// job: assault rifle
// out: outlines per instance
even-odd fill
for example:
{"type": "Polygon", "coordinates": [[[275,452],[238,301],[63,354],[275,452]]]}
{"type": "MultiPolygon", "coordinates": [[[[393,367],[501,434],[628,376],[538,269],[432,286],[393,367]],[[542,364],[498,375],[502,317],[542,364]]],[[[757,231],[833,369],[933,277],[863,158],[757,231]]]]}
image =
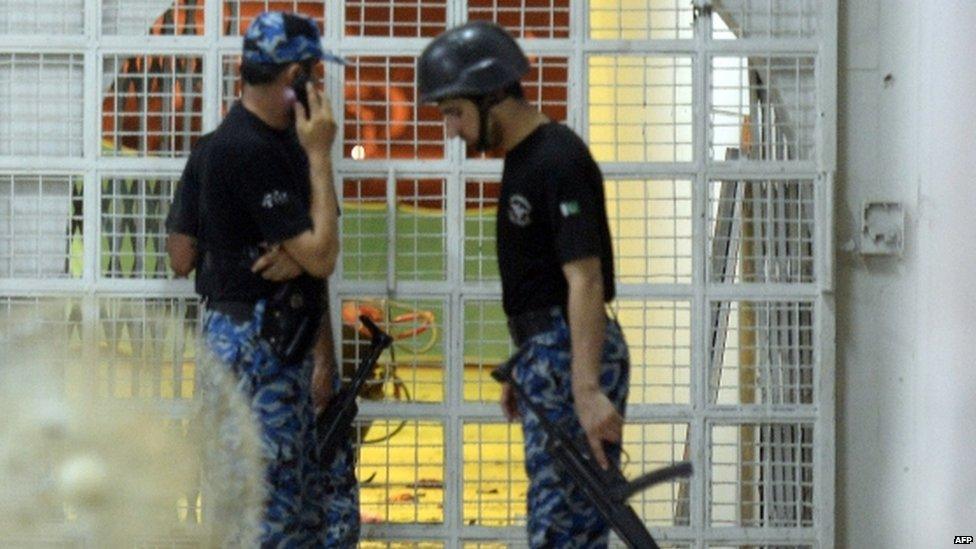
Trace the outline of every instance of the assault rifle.
{"type": "Polygon", "coordinates": [[[358,412],[356,399],[360,389],[371,374],[382,352],[393,343],[392,338],[378,327],[369,317],[363,315],[358,318],[371,333],[371,342],[368,353],[364,356],[350,383],[333,396],[326,408],[316,417],[316,424],[319,455],[325,467],[329,467],[334,459],[336,452],[350,436],[353,422],[358,412]]]}
{"type": "Polygon", "coordinates": [[[689,477],[692,473],[692,463],[682,462],[647,473],[632,481],[627,481],[619,468],[612,462],[606,471],[592,457],[588,444],[569,435],[568,431],[560,425],[549,420],[541,406],[531,400],[520,385],[514,381],[511,370],[513,361],[511,360],[493,370],[492,377],[502,383],[509,383],[518,398],[523,401],[538,419],[547,439],[546,444],[547,451],[555,460],[558,466],[580,489],[626,545],[632,549],[659,549],[658,545],[627,501],[631,496],[653,485],[681,477],[689,477]]]}

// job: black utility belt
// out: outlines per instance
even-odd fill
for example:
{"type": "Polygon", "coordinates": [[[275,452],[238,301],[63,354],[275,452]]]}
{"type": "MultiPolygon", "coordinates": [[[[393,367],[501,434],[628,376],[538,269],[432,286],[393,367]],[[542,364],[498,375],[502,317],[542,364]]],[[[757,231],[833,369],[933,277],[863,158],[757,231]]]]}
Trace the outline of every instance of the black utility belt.
{"type": "MultiPolygon", "coordinates": [[[[314,342],[325,307],[323,289],[304,288],[299,284],[289,282],[282,285],[267,300],[261,323],[260,336],[268,342],[277,357],[286,364],[300,362],[310,350],[314,342]]],[[[253,318],[256,303],[248,301],[215,300],[208,302],[207,307],[212,310],[227,315],[235,322],[246,322],[253,318]]]]}
{"type": "Polygon", "coordinates": [[[565,309],[561,306],[555,306],[547,308],[529,311],[509,317],[507,321],[508,331],[516,346],[519,347],[526,341],[537,334],[554,329],[559,321],[566,318],[565,309]]]}
{"type": "Polygon", "coordinates": [[[252,319],[256,303],[252,301],[224,300],[209,300],[205,303],[207,309],[227,315],[236,322],[244,322],[252,319]]]}

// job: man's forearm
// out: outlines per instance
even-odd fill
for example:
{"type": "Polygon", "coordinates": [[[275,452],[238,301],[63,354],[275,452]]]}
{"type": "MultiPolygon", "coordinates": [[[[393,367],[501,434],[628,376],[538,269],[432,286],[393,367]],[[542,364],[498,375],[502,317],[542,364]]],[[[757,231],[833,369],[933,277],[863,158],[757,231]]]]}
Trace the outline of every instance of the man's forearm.
{"type": "Polygon", "coordinates": [[[321,368],[328,372],[330,375],[334,372],[337,358],[335,351],[330,313],[327,309],[321,317],[315,348],[315,353],[317,354],[316,367],[321,368]]]}
{"type": "Polygon", "coordinates": [[[597,261],[596,273],[586,272],[566,277],[569,285],[568,310],[571,338],[571,350],[572,388],[575,395],[584,392],[600,391],[599,379],[601,368],[601,359],[606,321],[606,316],[604,311],[602,279],[597,261]]]}
{"type": "Polygon", "coordinates": [[[311,193],[310,210],[310,215],[313,222],[313,233],[316,239],[321,257],[326,266],[325,270],[328,276],[334,270],[338,249],[337,199],[333,183],[332,164],[329,158],[317,158],[313,156],[310,160],[311,193]]]}
{"type": "Polygon", "coordinates": [[[198,255],[196,243],[196,238],[187,234],[174,232],[168,234],[165,247],[169,260],[171,268],[177,277],[186,277],[195,267],[198,255]]]}
{"type": "Polygon", "coordinates": [[[596,256],[564,264],[563,268],[569,287],[568,305],[570,321],[572,353],[571,367],[572,375],[571,383],[575,409],[593,455],[599,465],[605,469],[611,464],[603,446],[604,442],[619,443],[622,437],[623,419],[613,402],[601,390],[600,379],[606,323],[603,300],[604,294],[600,261],[596,256]]]}
{"type": "Polygon", "coordinates": [[[309,213],[312,221],[311,229],[283,243],[285,249],[308,273],[321,278],[327,278],[334,270],[339,247],[337,209],[337,200],[333,184],[331,160],[326,156],[310,155],[309,162],[311,185],[309,213]]]}

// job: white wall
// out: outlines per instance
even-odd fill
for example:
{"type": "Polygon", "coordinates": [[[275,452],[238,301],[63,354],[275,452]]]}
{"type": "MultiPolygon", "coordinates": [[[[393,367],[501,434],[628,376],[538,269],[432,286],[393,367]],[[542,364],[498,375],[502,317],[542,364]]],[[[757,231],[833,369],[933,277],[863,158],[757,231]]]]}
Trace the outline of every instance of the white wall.
{"type": "Polygon", "coordinates": [[[971,0],[841,0],[840,19],[837,240],[837,399],[837,543],[839,547],[949,547],[954,535],[974,535],[976,528],[976,365],[976,193],[976,2],[971,0]],[[856,234],[861,204],[866,200],[902,201],[908,214],[905,255],[899,259],[867,259],[841,248],[856,234]]]}

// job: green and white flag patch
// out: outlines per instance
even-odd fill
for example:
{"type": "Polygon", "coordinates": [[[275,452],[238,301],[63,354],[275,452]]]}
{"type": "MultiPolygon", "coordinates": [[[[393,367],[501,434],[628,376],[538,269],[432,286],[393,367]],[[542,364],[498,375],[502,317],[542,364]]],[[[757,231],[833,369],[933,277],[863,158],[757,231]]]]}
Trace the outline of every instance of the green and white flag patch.
{"type": "Polygon", "coordinates": [[[580,209],[578,201],[566,201],[559,204],[560,211],[563,217],[568,217],[572,215],[580,214],[580,209]]]}

